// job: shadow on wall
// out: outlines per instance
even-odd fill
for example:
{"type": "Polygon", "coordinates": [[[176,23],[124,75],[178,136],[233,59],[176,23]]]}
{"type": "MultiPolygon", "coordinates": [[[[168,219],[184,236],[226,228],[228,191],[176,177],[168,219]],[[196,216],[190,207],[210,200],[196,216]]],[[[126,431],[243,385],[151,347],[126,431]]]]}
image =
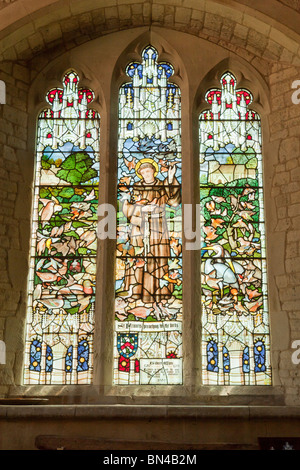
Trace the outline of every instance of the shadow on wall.
{"type": "Polygon", "coordinates": [[[0,80],[0,104],[6,104],[6,86],[4,82],[5,81],[0,80]]]}
{"type": "Polygon", "coordinates": [[[0,341],[0,364],[5,364],[6,362],[6,346],[4,342],[5,341],[0,341]]]}

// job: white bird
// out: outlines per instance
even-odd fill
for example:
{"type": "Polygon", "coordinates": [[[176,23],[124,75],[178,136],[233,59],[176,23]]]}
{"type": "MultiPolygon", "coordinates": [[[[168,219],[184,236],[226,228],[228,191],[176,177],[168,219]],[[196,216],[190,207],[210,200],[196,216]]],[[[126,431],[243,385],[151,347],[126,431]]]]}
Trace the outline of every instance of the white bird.
{"type": "Polygon", "coordinates": [[[214,278],[219,279],[218,284],[220,287],[222,293],[224,286],[230,286],[239,289],[239,284],[237,275],[244,273],[244,268],[240,264],[229,259],[229,253],[225,251],[221,245],[214,244],[216,245],[208,246],[204,249],[216,252],[213,258],[209,258],[205,261],[204,270],[204,274],[214,278]],[[218,257],[218,260],[214,259],[218,257]]]}
{"type": "Polygon", "coordinates": [[[95,191],[93,188],[91,192],[89,193],[91,194],[86,195],[88,194],[86,192],[85,195],[84,201],[90,201],[94,199],[95,199],[95,191]]]}

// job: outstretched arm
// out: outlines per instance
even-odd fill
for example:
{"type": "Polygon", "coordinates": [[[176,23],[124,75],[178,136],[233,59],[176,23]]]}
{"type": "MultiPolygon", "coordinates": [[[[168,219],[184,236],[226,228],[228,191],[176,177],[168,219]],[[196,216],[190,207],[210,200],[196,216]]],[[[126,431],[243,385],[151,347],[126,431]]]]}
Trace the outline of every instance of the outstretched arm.
{"type": "Polygon", "coordinates": [[[181,202],[181,187],[176,178],[175,179],[176,168],[176,164],[169,166],[168,172],[168,176],[164,182],[166,194],[167,194],[167,199],[166,203],[171,206],[178,206],[181,202]]]}

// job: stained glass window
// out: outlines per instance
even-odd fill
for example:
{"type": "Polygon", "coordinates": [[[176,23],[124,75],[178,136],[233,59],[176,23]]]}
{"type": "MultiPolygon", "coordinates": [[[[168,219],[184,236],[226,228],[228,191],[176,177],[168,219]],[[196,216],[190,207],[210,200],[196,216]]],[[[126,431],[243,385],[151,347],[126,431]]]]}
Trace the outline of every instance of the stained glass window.
{"type": "Polygon", "coordinates": [[[247,89],[237,89],[237,82],[233,73],[227,72],[221,78],[221,87],[210,89],[206,94],[206,101],[211,107],[201,113],[199,123],[200,163],[201,235],[202,240],[201,255],[202,327],[202,349],[203,363],[203,383],[215,385],[266,385],[271,384],[269,325],[267,296],[265,230],[264,217],[261,124],[259,115],[251,109],[252,95],[247,89]]]}
{"type": "Polygon", "coordinates": [[[35,339],[31,342],[30,347],[30,358],[29,369],[32,371],[38,371],[38,373],[41,369],[41,342],[35,339]]]}
{"type": "Polygon", "coordinates": [[[158,61],[158,53],[154,47],[148,46],[143,50],[141,62],[132,62],[125,68],[130,80],[121,86],[119,96],[118,184],[117,245],[116,268],[114,384],[182,384],[182,253],[181,214],[181,181],[180,88],[170,80],[175,71],[170,64],[158,61]]]}
{"type": "Polygon", "coordinates": [[[25,384],[43,384],[90,383],[93,369],[93,343],[94,325],[97,239],[96,234],[99,175],[99,114],[89,106],[94,99],[94,94],[89,88],[79,88],[79,77],[74,70],[65,74],[61,88],[53,88],[47,94],[48,107],[40,113],[37,124],[36,159],[29,286],[29,296],[26,329],[26,351],[24,380],[25,384]]]}

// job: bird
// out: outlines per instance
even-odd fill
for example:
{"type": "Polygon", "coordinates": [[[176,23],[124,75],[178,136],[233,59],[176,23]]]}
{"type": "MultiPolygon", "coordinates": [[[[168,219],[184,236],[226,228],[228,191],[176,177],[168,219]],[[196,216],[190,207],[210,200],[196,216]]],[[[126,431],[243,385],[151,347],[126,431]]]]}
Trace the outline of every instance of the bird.
{"type": "Polygon", "coordinates": [[[129,176],[124,176],[120,178],[119,182],[121,185],[125,185],[126,187],[130,185],[131,179],[131,177],[129,176]]]}
{"type": "MultiPolygon", "coordinates": [[[[47,247],[48,251],[49,250],[53,242],[52,238],[51,238],[47,235],[43,235],[42,233],[38,232],[37,233],[37,243],[36,247],[37,253],[40,257],[45,251],[47,247]]],[[[58,237],[55,241],[59,240],[58,237]]]]}
{"type": "Polygon", "coordinates": [[[89,194],[85,193],[86,194],[87,194],[84,199],[84,201],[90,201],[94,199],[95,199],[95,191],[93,188],[92,190],[89,194]]]}
{"type": "Polygon", "coordinates": [[[217,229],[218,227],[222,227],[222,225],[226,222],[222,219],[216,218],[212,218],[211,224],[213,228],[217,229]]]}
{"type": "Polygon", "coordinates": [[[238,301],[236,305],[235,304],[235,309],[238,315],[247,314],[248,314],[248,310],[242,305],[241,301],[238,301]]]}
{"type": "Polygon", "coordinates": [[[133,257],[136,254],[133,245],[131,245],[129,241],[125,243],[120,243],[117,245],[117,249],[120,253],[121,251],[121,256],[124,256],[129,255],[133,257]]]}
{"type": "Polygon", "coordinates": [[[115,311],[120,315],[125,315],[127,318],[127,315],[125,309],[127,307],[128,303],[125,299],[117,297],[116,296],[115,303],[115,311]]]}
{"type": "Polygon", "coordinates": [[[131,284],[128,291],[124,291],[122,288],[122,285],[120,289],[116,291],[116,294],[119,296],[117,297],[127,298],[131,298],[133,294],[133,290],[134,286],[135,285],[131,284]]]}
{"type": "Polygon", "coordinates": [[[37,284],[33,292],[33,300],[37,300],[41,298],[42,296],[42,284],[37,284]]]}
{"type": "Polygon", "coordinates": [[[181,248],[182,250],[181,244],[180,244],[178,239],[175,239],[172,235],[170,238],[170,246],[177,258],[181,253],[181,248]]]}
{"type": "Polygon", "coordinates": [[[81,234],[79,238],[80,238],[79,246],[83,246],[87,247],[93,243],[96,239],[97,235],[95,230],[87,230],[81,234]]]}
{"type": "Polygon", "coordinates": [[[210,241],[214,240],[214,239],[218,238],[218,236],[220,235],[216,234],[216,229],[214,227],[210,226],[205,226],[204,225],[203,230],[206,235],[205,240],[210,241]]]}
{"type": "Polygon", "coordinates": [[[255,206],[251,203],[243,201],[241,201],[240,204],[243,209],[247,209],[251,210],[255,209],[255,206]]]}
{"type": "Polygon", "coordinates": [[[170,283],[174,284],[181,285],[182,281],[179,279],[173,279],[167,274],[163,276],[163,279],[169,282],[170,283]]]}
{"type": "Polygon", "coordinates": [[[81,265],[79,261],[80,260],[73,260],[71,263],[69,268],[71,272],[80,272],[81,270],[81,265]]]}
{"type": "Polygon", "coordinates": [[[174,270],[173,272],[169,273],[169,277],[173,280],[174,280],[180,277],[181,275],[178,270],[174,270]]]}
{"type": "Polygon", "coordinates": [[[241,210],[243,211],[239,211],[239,214],[242,218],[243,219],[247,221],[252,220],[252,216],[256,214],[255,213],[254,211],[246,210],[241,210]]]}
{"type": "Polygon", "coordinates": [[[162,316],[168,318],[169,320],[171,319],[175,319],[178,312],[178,309],[174,308],[167,307],[162,304],[162,302],[161,301],[158,305],[160,309],[162,316]]]}
{"type": "Polygon", "coordinates": [[[55,212],[62,210],[62,207],[57,200],[57,199],[54,198],[50,200],[48,199],[43,199],[43,198],[39,200],[41,201],[43,205],[44,206],[39,213],[42,224],[44,226],[47,224],[55,212]]]}
{"type": "Polygon", "coordinates": [[[140,259],[136,259],[136,261],[134,267],[135,268],[140,267],[144,267],[145,263],[145,260],[141,258],[140,259]]]}
{"type": "Polygon", "coordinates": [[[160,290],[161,289],[164,287],[168,286],[169,282],[168,280],[164,279],[159,279],[160,290]]]}
{"type": "Polygon", "coordinates": [[[51,231],[50,236],[51,238],[56,237],[60,237],[63,233],[65,229],[65,225],[61,225],[60,227],[53,227],[51,231]]]}
{"type": "Polygon", "coordinates": [[[257,311],[263,304],[263,303],[264,302],[260,301],[252,302],[245,302],[245,304],[249,311],[252,315],[255,315],[257,311]]]}
{"type": "Polygon", "coordinates": [[[232,210],[237,210],[238,208],[238,202],[239,202],[237,198],[235,196],[231,195],[230,196],[229,195],[230,199],[232,210]]]}
{"type": "Polygon", "coordinates": [[[74,220],[78,220],[82,218],[82,217],[87,218],[92,216],[93,214],[91,210],[90,209],[91,203],[85,202],[73,202],[71,206],[70,211],[72,214],[71,219],[74,220]]]}
{"type": "Polygon", "coordinates": [[[132,170],[135,166],[136,158],[134,157],[131,161],[125,158],[124,159],[125,164],[127,167],[129,171],[133,171],[132,170]]]}
{"type": "Polygon", "coordinates": [[[39,303],[41,303],[48,310],[47,314],[52,315],[53,311],[53,309],[58,309],[62,308],[64,304],[64,300],[61,298],[51,298],[47,299],[39,299],[39,303]]]}
{"type": "Polygon", "coordinates": [[[255,189],[250,187],[247,184],[243,191],[242,196],[249,195],[249,194],[253,194],[255,193],[255,189]]]}
{"type": "Polygon", "coordinates": [[[236,247],[236,251],[241,254],[241,255],[246,254],[249,256],[250,256],[260,247],[259,243],[255,243],[251,241],[245,239],[241,237],[240,237],[236,240],[239,242],[240,246],[238,247],[236,247]]]}
{"type": "Polygon", "coordinates": [[[168,261],[169,269],[171,270],[176,269],[180,269],[179,261],[176,257],[176,259],[172,259],[168,261]]]}
{"type": "Polygon", "coordinates": [[[156,302],[154,302],[153,306],[154,310],[154,314],[157,320],[160,321],[161,319],[161,315],[162,313],[160,308],[156,302]]]}
{"type": "Polygon", "coordinates": [[[83,292],[86,294],[91,294],[95,291],[93,289],[94,285],[89,279],[85,279],[83,282],[83,292]]]}
{"type": "Polygon", "coordinates": [[[218,203],[225,202],[226,202],[226,199],[224,197],[220,196],[213,196],[215,195],[211,196],[211,197],[213,200],[214,201],[218,203]]]}
{"type": "Polygon", "coordinates": [[[58,273],[44,272],[42,272],[36,271],[36,274],[40,279],[43,283],[43,284],[47,284],[55,282],[60,280],[61,278],[58,273]]]}
{"type": "Polygon", "coordinates": [[[251,301],[253,299],[258,299],[256,298],[261,297],[262,293],[257,290],[259,289],[254,289],[254,290],[246,288],[247,295],[249,300],[251,301]]]}
{"type": "Polygon", "coordinates": [[[151,308],[140,306],[142,307],[136,307],[130,310],[128,310],[128,313],[132,313],[136,318],[146,319],[151,313],[153,311],[153,307],[149,307],[151,308]]]}
{"type": "Polygon", "coordinates": [[[67,286],[61,287],[60,287],[57,292],[61,295],[79,295],[83,294],[83,286],[80,284],[75,284],[67,286]]]}
{"type": "Polygon", "coordinates": [[[79,308],[77,313],[81,313],[83,311],[87,308],[91,301],[91,296],[89,295],[78,295],[77,298],[77,300],[73,302],[71,302],[71,305],[76,307],[78,306],[79,308]]]}

